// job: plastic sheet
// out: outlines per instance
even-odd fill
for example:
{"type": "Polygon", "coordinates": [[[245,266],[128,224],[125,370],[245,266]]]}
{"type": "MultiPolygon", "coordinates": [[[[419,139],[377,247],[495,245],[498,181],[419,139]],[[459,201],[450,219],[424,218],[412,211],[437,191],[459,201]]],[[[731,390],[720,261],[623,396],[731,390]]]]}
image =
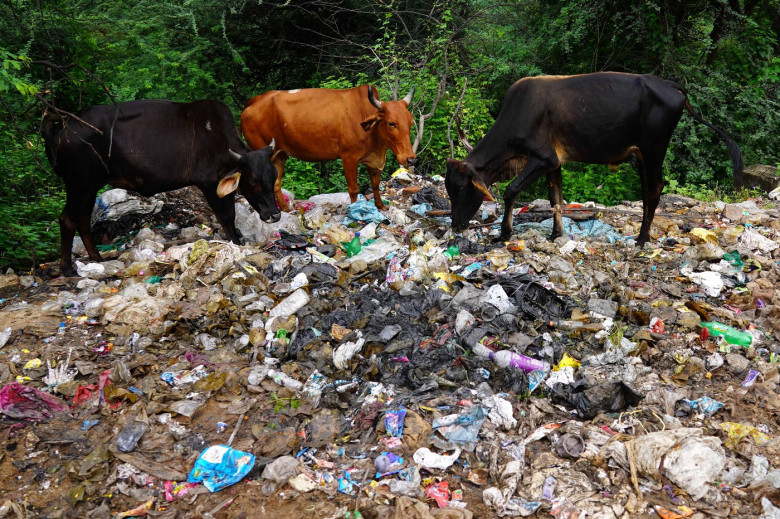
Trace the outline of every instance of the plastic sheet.
{"type": "Polygon", "coordinates": [[[433,429],[437,431],[450,441],[457,443],[468,443],[476,441],[481,427],[486,417],[484,410],[481,406],[475,405],[468,408],[461,414],[448,415],[433,421],[433,429]]]}
{"type": "Polygon", "coordinates": [[[364,199],[360,200],[348,205],[347,210],[347,214],[342,221],[342,225],[348,225],[354,222],[361,222],[366,223],[370,222],[381,223],[388,221],[387,217],[378,210],[375,204],[364,199]]]}
{"type": "MultiPolygon", "coordinates": [[[[593,237],[602,238],[612,243],[623,239],[623,236],[616,232],[612,226],[600,220],[575,221],[567,217],[563,217],[563,233],[579,237],[593,237]]],[[[518,233],[522,233],[532,229],[541,233],[551,234],[553,229],[554,220],[551,218],[541,222],[525,223],[521,223],[514,226],[514,231],[518,233]]]]}
{"type": "Polygon", "coordinates": [[[64,412],[69,410],[68,405],[58,398],[32,387],[25,386],[16,382],[12,382],[0,389],[0,412],[9,418],[14,419],[35,422],[41,422],[49,420],[58,412],[64,412]]]}

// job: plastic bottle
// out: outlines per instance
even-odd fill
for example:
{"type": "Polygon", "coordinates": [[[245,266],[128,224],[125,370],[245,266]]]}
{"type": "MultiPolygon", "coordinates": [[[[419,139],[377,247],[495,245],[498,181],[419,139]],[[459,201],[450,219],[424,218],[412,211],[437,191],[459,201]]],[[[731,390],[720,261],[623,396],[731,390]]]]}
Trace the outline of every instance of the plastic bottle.
{"type": "Polygon", "coordinates": [[[136,447],[139,440],[149,429],[149,425],[144,422],[133,420],[125,426],[118,436],[117,439],[117,446],[120,451],[125,453],[133,451],[136,447]]]}
{"type": "Polygon", "coordinates": [[[451,245],[444,253],[444,254],[447,258],[451,259],[457,256],[460,256],[460,251],[458,246],[456,245],[451,245]]]}
{"type": "Polygon", "coordinates": [[[743,332],[724,324],[716,322],[702,322],[701,325],[703,327],[702,334],[702,338],[705,339],[709,336],[723,337],[726,343],[748,347],[749,347],[752,341],[752,336],[747,332],[743,332]]]}
{"type": "Polygon", "coordinates": [[[477,343],[472,349],[474,353],[483,358],[489,358],[499,366],[503,368],[512,367],[510,368],[521,369],[526,372],[530,372],[537,370],[549,371],[550,367],[548,363],[535,359],[507,350],[494,352],[482,344],[477,343]]]}
{"type": "Polygon", "coordinates": [[[360,232],[355,232],[355,235],[351,241],[347,242],[341,242],[341,244],[344,248],[347,253],[347,256],[350,257],[357,255],[361,251],[362,245],[360,238],[360,232]]]}
{"type": "Polygon", "coordinates": [[[278,384],[295,390],[303,390],[303,383],[295,379],[280,371],[272,369],[268,373],[268,377],[278,384]]]}
{"type": "Polygon", "coordinates": [[[299,310],[309,302],[310,298],[307,292],[302,288],[300,288],[294,292],[277,304],[269,313],[269,319],[280,316],[287,317],[293,314],[299,310]]]}
{"type": "Polygon", "coordinates": [[[544,482],[543,486],[542,495],[542,499],[549,501],[552,501],[554,496],[554,491],[556,486],[557,480],[552,476],[547,476],[544,482]]]}

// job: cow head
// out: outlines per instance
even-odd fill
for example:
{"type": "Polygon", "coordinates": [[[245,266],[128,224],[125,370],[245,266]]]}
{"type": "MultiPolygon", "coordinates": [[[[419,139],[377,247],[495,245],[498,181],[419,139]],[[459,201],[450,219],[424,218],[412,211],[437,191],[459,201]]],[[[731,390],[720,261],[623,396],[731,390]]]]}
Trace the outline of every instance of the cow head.
{"type": "Polygon", "coordinates": [[[235,161],[234,167],[237,171],[223,178],[218,185],[217,191],[218,197],[223,197],[231,193],[240,187],[242,193],[249,203],[258,213],[263,221],[270,223],[279,221],[281,214],[277,206],[274,194],[274,186],[278,174],[276,169],[271,162],[271,158],[274,151],[274,140],[270,145],[261,149],[240,154],[230,150],[231,159],[235,161]]]}
{"type": "Polygon", "coordinates": [[[373,87],[369,85],[368,90],[368,100],[379,110],[364,120],[361,125],[365,131],[376,131],[380,139],[393,153],[401,166],[413,166],[418,162],[410,141],[410,132],[413,121],[412,116],[408,109],[415,91],[414,86],[404,99],[400,101],[389,101],[381,102],[373,95],[373,87]]]}
{"type": "Polygon", "coordinates": [[[469,221],[477,211],[485,198],[495,201],[473,165],[463,161],[447,159],[447,171],[445,177],[445,186],[452,205],[452,227],[457,231],[462,231],[468,228],[469,221]]]}

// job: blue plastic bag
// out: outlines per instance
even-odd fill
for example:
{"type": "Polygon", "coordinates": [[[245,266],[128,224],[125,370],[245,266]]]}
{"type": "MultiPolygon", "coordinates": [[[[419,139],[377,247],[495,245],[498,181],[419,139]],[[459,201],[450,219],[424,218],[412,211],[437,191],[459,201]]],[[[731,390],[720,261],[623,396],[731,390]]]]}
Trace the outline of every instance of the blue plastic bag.
{"type": "Polygon", "coordinates": [[[484,409],[479,404],[468,408],[458,415],[448,415],[440,418],[433,421],[432,427],[443,435],[448,440],[457,443],[470,443],[476,441],[478,434],[486,416],[484,409]]]}
{"type": "Polygon", "coordinates": [[[364,199],[355,202],[347,206],[347,216],[343,217],[342,225],[348,225],[355,222],[374,222],[378,224],[389,221],[387,217],[382,214],[376,207],[373,201],[370,202],[364,199]]]}
{"type": "Polygon", "coordinates": [[[243,479],[253,467],[255,462],[255,456],[249,453],[236,450],[224,445],[215,445],[208,448],[201,453],[189,475],[187,481],[191,483],[203,482],[203,484],[209,491],[214,492],[231,485],[243,479]]]}

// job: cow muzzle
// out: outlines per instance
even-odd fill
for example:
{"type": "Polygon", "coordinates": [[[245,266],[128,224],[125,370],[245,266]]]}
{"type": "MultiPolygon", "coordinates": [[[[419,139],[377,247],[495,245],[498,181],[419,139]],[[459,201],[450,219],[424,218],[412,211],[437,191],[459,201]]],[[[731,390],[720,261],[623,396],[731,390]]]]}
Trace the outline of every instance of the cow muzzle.
{"type": "Polygon", "coordinates": [[[414,157],[412,158],[407,159],[407,164],[412,167],[416,166],[418,162],[418,158],[414,157]]]}

